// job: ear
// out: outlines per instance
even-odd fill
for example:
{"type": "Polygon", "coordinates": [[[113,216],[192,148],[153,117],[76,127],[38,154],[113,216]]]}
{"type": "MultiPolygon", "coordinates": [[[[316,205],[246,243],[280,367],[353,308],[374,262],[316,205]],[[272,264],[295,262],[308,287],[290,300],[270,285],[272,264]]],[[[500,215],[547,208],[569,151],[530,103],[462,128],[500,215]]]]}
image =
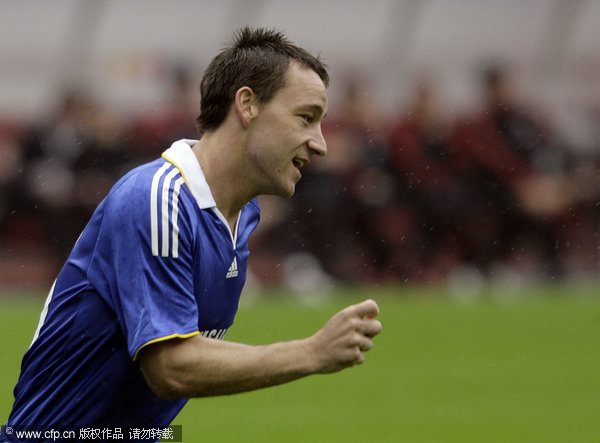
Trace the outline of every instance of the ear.
{"type": "Polygon", "coordinates": [[[243,127],[246,128],[250,125],[251,121],[258,116],[259,107],[258,104],[258,98],[250,87],[244,86],[236,92],[234,104],[236,112],[243,127]]]}

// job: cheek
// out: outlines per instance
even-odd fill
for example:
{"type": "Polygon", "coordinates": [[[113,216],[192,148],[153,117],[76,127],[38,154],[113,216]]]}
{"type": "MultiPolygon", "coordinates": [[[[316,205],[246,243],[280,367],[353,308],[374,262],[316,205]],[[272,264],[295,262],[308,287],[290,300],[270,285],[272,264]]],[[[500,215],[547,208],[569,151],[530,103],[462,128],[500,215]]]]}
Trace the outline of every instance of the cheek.
{"type": "Polygon", "coordinates": [[[267,176],[273,173],[277,173],[283,169],[281,159],[276,145],[271,141],[267,140],[255,140],[259,143],[247,148],[246,155],[249,166],[259,171],[263,176],[267,176]]]}
{"type": "Polygon", "coordinates": [[[302,143],[301,135],[293,126],[290,122],[286,122],[281,118],[273,118],[257,127],[254,130],[247,140],[247,153],[249,161],[256,162],[263,166],[267,166],[275,168],[279,171],[285,169],[288,162],[291,166],[291,161],[294,149],[302,143]]]}

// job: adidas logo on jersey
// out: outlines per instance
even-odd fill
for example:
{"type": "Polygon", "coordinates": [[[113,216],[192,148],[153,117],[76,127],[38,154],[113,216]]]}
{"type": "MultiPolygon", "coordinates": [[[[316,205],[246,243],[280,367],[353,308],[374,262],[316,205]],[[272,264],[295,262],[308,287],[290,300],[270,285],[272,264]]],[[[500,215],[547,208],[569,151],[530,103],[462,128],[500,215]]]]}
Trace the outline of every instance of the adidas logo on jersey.
{"type": "Polygon", "coordinates": [[[238,276],[238,272],[237,259],[238,258],[234,257],[233,261],[226,275],[227,280],[229,278],[237,277],[238,276]]]}

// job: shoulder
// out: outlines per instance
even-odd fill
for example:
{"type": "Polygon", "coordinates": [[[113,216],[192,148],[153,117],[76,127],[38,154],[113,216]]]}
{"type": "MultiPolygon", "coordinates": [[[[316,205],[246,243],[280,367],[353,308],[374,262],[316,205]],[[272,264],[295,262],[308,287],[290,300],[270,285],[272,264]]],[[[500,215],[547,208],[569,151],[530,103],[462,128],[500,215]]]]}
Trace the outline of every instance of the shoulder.
{"type": "Polygon", "coordinates": [[[129,208],[139,207],[140,203],[143,206],[151,206],[158,203],[165,198],[172,197],[175,192],[179,198],[185,181],[181,173],[177,167],[165,159],[161,158],[138,167],[132,170],[120,179],[111,190],[108,196],[111,205],[121,204],[129,208]]]}
{"type": "Polygon", "coordinates": [[[109,193],[103,205],[104,222],[120,225],[131,224],[137,226],[143,230],[155,231],[163,226],[167,229],[167,224],[186,223],[182,219],[182,215],[193,210],[193,198],[186,188],[184,179],[178,168],[168,161],[162,158],[133,169],[118,181],[109,193]]]}
{"type": "Polygon", "coordinates": [[[177,167],[165,159],[159,159],[134,169],[117,182],[102,204],[100,222],[100,235],[109,248],[121,250],[125,253],[136,251],[139,257],[144,256],[149,259],[153,256],[180,258],[185,255],[185,251],[192,247],[196,233],[196,211],[194,198],[188,189],[184,178],[177,167]],[[139,254],[140,250],[147,252],[139,254]]]}

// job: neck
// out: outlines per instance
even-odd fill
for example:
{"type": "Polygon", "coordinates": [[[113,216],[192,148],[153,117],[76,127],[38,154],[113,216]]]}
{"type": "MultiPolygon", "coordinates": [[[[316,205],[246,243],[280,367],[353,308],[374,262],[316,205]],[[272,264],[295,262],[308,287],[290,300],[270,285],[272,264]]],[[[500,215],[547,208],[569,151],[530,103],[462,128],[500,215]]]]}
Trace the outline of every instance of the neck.
{"type": "Polygon", "coordinates": [[[247,191],[248,187],[244,180],[242,158],[236,151],[242,146],[240,141],[227,136],[228,131],[221,131],[217,131],[204,134],[197,144],[192,148],[200,164],[218,209],[226,219],[233,233],[238,216],[241,210],[255,195],[247,191]]]}

